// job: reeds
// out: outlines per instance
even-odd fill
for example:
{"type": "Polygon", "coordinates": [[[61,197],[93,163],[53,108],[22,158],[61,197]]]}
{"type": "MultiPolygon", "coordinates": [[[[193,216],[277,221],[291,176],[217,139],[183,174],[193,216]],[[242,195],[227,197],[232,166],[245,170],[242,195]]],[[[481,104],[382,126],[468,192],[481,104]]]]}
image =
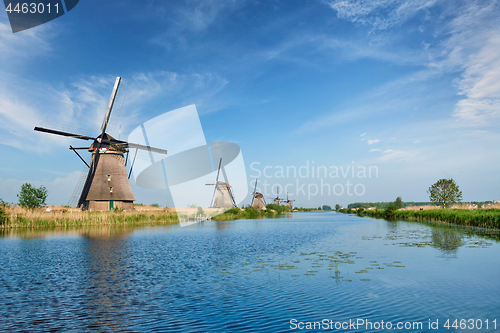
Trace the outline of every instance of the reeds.
{"type": "MultiPolygon", "coordinates": [[[[478,227],[500,229],[500,209],[496,208],[492,208],[490,209],[477,209],[473,210],[465,209],[443,209],[421,210],[414,211],[412,210],[397,210],[393,212],[393,219],[402,219],[427,220],[451,223],[459,225],[474,226],[478,227]]],[[[385,210],[364,210],[362,214],[374,217],[386,217],[386,213],[385,210]]],[[[347,211],[340,210],[344,213],[347,213],[347,211]]]]}
{"type": "Polygon", "coordinates": [[[95,212],[81,211],[74,209],[57,209],[49,211],[38,209],[33,210],[15,206],[6,208],[7,217],[0,228],[21,228],[44,227],[59,227],[80,226],[103,225],[129,225],[152,224],[169,224],[178,222],[178,218],[177,214],[166,209],[162,210],[146,211],[117,211],[95,212]]]}

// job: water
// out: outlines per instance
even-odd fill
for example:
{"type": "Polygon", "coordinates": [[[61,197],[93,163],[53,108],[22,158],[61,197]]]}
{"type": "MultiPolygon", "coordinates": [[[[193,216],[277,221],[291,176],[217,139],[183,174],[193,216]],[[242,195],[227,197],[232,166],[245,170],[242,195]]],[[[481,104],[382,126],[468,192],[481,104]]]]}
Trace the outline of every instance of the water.
{"type": "MultiPolygon", "coordinates": [[[[6,231],[0,239],[0,328],[7,331],[75,331],[268,332],[293,331],[298,323],[332,321],[333,330],[358,332],[383,331],[377,324],[390,322],[395,328],[398,322],[409,325],[423,324],[407,331],[462,331],[458,320],[458,328],[444,329],[445,320],[475,319],[474,325],[482,323],[482,329],[464,329],[469,332],[494,332],[493,320],[500,329],[500,243],[494,237],[476,236],[457,227],[442,227],[412,222],[395,222],[326,212],[293,214],[284,219],[249,220],[225,222],[205,222],[183,228],[176,225],[151,227],[98,227],[70,230],[6,231]],[[371,321],[373,327],[360,326],[355,329],[335,329],[335,324],[359,320],[371,321]],[[438,323],[439,330],[429,330],[429,321],[438,323]]],[[[326,331],[317,325],[314,331],[326,331]]]]}

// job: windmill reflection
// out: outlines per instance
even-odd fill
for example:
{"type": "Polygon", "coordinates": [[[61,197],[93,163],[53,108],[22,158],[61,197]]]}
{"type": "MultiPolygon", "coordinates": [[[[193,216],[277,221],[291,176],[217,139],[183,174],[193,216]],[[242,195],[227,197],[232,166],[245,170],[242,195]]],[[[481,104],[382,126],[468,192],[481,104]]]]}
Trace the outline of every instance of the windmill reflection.
{"type": "Polygon", "coordinates": [[[124,313],[127,309],[129,290],[127,284],[129,272],[129,250],[127,244],[127,238],[134,230],[129,227],[102,227],[91,227],[81,231],[82,236],[86,239],[83,250],[83,272],[82,282],[85,284],[84,306],[88,311],[91,319],[90,326],[105,328],[112,330],[121,330],[128,327],[127,317],[124,313]]]}

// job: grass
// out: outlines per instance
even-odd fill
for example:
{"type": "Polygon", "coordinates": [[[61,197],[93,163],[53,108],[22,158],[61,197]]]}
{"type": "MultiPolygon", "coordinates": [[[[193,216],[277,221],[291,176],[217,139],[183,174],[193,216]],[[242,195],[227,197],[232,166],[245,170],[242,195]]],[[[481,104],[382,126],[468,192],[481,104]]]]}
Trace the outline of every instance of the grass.
{"type": "Polygon", "coordinates": [[[267,218],[275,217],[283,213],[291,212],[289,208],[285,206],[279,206],[271,204],[268,205],[266,210],[259,210],[253,207],[248,206],[243,209],[237,208],[232,208],[227,210],[221,214],[212,217],[212,220],[221,221],[225,221],[239,219],[250,219],[267,218]]]}
{"type": "MultiPolygon", "coordinates": [[[[392,219],[404,219],[425,221],[426,220],[450,223],[459,225],[481,227],[485,228],[500,229],[500,209],[496,208],[492,208],[490,209],[476,209],[472,210],[466,209],[442,209],[420,210],[415,211],[411,210],[396,210],[391,212],[386,210],[367,210],[357,211],[356,213],[361,216],[366,215],[374,217],[380,217],[392,219]]],[[[343,213],[348,213],[348,210],[339,210],[343,213]]]]}
{"type": "Polygon", "coordinates": [[[48,212],[43,209],[36,209],[32,210],[16,206],[13,206],[4,208],[6,214],[0,221],[0,228],[22,228],[45,227],[65,227],[82,226],[105,225],[133,225],[156,224],[167,224],[178,223],[178,219],[177,214],[166,209],[162,210],[146,211],[134,211],[94,212],[82,211],[67,209],[59,209],[48,212]]]}

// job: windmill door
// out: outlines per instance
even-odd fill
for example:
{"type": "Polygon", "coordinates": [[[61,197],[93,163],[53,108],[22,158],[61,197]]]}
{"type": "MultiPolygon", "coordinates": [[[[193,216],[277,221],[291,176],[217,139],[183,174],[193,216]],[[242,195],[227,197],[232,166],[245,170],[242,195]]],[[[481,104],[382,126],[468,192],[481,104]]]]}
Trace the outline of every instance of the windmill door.
{"type": "Polygon", "coordinates": [[[114,208],[114,201],[109,201],[109,209],[111,212],[114,208]]]}

